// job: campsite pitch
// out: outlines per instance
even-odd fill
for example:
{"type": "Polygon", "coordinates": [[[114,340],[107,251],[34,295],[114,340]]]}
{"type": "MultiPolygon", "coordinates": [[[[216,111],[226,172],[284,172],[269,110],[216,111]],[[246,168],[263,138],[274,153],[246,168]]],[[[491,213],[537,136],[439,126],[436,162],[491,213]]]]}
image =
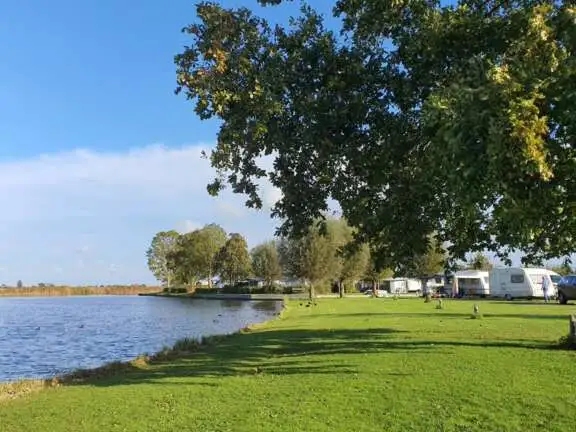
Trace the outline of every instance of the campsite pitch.
{"type": "Polygon", "coordinates": [[[420,299],[322,299],[314,306],[307,306],[307,302],[291,302],[282,317],[252,331],[228,337],[182,357],[124,370],[117,375],[105,378],[90,378],[87,382],[29,393],[17,399],[0,401],[0,428],[1,432],[54,431],[461,431],[571,431],[576,423],[576,353],[557,349],[554,344],[568,332],[568,315],[576,312],[576,305],[563,306],[533,302],[479,302],[482,319],[472,319],[473,301],[444,300],[444,310],[420,299]]]}

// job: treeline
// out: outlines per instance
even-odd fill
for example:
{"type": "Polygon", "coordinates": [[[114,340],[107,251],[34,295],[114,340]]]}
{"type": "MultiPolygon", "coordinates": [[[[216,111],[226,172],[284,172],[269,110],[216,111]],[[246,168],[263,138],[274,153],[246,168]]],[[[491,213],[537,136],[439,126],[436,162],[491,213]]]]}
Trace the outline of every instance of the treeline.
{"type": "Polygon", "coordinates": [[[97,286],[82,286],[78,287],[70,286],[54,286],[14,287],[0,288],[0,297],[26,297],[59,296],[75,296],[98,295],[133,295],[158,292],[158,286],[134,285],[123,286],[121,285],[97,286]]]}
{"type": "MultiPolygon", "coordinates": [[[[279,281],[294,280],[299,281],[308,288],[312,296],[316,290],[324,291],[337,287],[341,292],[354,290],[358,281],[376,282],[395,273],[392,269],[379,270],[372,258],[368,245],[364,244],[351,247],[354,232],[343,219],[329,219],[326,224],[326,232],[321,233],[319,228],[313,226],[304,237],[296,239],[278,238],[258,245],[249,251],[245,238],[239,233],[227,234],[219,225],[211,224],[186,234],[180,234],[175,231],[163,231],[155,235],[147,252],[148,266],[156,278],[167,287],[185,286],[189,290],[205,284],[211,288],[216,277],[226,286],[234,286],[250,277],[258,277],[268,290],[273,290],[279,281]]],[[[412,276],[434,274],[443,270],[446,255],[432,242],[427,255],[415,257],[413,267],[409,272],[412,276]]]]}

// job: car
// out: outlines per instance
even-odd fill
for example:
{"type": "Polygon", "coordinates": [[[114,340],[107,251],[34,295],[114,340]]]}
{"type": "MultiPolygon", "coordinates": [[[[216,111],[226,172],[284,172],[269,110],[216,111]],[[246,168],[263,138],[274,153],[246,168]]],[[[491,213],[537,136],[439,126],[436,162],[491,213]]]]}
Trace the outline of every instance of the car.
{"type": "Polygon", "coordinates": [[[557,297],[560,304],[566,304],[570,300],[576,300],[576,275],[572,274],[573,275],[567,275],[561,278],[557,285],[557,297]]]}

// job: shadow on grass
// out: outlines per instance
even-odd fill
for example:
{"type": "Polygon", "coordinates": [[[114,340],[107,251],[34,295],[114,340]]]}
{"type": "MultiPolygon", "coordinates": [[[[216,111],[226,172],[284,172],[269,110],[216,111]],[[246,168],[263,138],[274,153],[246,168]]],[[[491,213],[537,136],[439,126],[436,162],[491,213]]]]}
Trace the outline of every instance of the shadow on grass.
{"type": "Polygon", "coordinates": [[[91,385],[101,387],[136,384],[186,385],[215,386],[218,381],[185,380],[190,377],[206,377],[276,375],[274,376],[354,374],[359,372],[353,364],[347,363],[346,355],[384,353],[433,356],[446,354],[447,350],[460,347],[526,349],[552,349],[548,343],[534,341],[488,341],[484,340],[458,341],[400,339],[396,337],[401,331],[388,329],[290,330],[275,330],[271,329],[234,335],[222,338],[214,345],[200,346],[196,352],[175,352],[173,357],[140,364],[124,364],[119,370],[107,375],[89,374],[72,382],[64,383],[68,385],[91,385]]]}
{"type": "MultiPolygon", "coordinates": [[[[445,317],[469,319],[472,311],[459,313],[446,312],[445,310],[439,310],[435,312],[412,313],[396,312],[391,312],[383,311],[379,313],[362,313],[322,314],[318,314],[307,319],[313,318],[324,319],[331,316],[336,319],[343,317],[366,317],[364,318],[376,317],[380,318],[384,317],[388,317],[392,318],[396,317],[411,318],[428,318],[432,317],[437,318],[445,317]]],[[[538,314],[488,313],[482,313],[484,318],[506,318],[529,319],[554,319],[558,320],[563,319],[569,319],[570,313],[568,313],[560,315],[558,314],[538,314]]]]}

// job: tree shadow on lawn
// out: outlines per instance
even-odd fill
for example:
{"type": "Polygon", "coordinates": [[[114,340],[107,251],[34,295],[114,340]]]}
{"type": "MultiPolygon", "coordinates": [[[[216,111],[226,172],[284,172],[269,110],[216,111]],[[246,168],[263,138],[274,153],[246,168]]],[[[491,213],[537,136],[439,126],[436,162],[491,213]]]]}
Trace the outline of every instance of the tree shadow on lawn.
{"type": "MultiPolygon", "coordinates": [[[[296,375],[338,375],[355,374],[359,372],[355,359],[347,355],[365,355],[381,353],[419,355],[445,355],[452,352],[451,347],[495,348],[551,349],[549,344],[523,341],[490,341],[482,340],[464,341],[420,340],[401,339],[394,337],[403,332],[391,329],[287,330],[276,330],[272,329],[228,336],[214,345],[203,346],[196,352],[176,356],[170,360],[156,361],[151,366],[139,367],[131,365],[111,376],[89,376],[72,384],[89,385],[103,387],[134,384],[148,384],[217,385],[185,378],[273,375],[277,376],[296,375]]],[[[385,361],[376,357],[373,361],[385,361]]]]}
{"type": "MultiPolygon", "coordinates": [[[[336,319],[342,317],[359,317],[372,318],[376,317],[381,318],[389,317],[422,318],[440,318],[444,317],[455,318],[469,319],[473,311],[460,313],[445,312],[444,310],[439,310],[434,313],[425,312],[419,313],[390,312],[384,311],[377,313],[352,313],[330,314],[319,314],[308,317],[308,319],[317,317],[323,319],[330,317],[330,316],[336,319]]],[[[483,313],[481,308],[481,312],[484,318],[507,318],[530,319],[554,319],[558,320],[563,319],[568,319],[570,316],[570,312],[563,315],[537,314],[524,314],[502,313],[483,313]]]]}

